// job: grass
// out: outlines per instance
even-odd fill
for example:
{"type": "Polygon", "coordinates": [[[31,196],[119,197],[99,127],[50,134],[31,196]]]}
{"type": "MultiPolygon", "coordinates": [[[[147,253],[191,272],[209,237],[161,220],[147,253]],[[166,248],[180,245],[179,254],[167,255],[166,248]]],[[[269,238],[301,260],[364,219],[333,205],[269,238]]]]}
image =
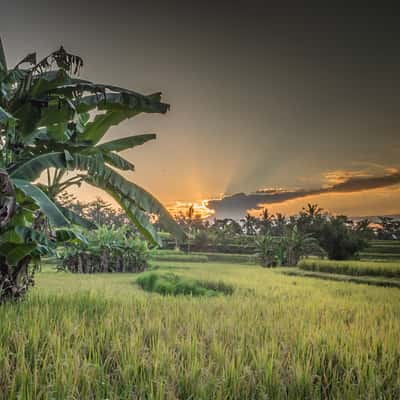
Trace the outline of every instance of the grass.
{"type": "Polygon", "coordinates": [[[304,259],[299,264],[299,268],[303,270],[310,271],[328,273],[356,276],[376,276],[392,278],[400,278],[400,261],[394,262],[358,261],[339,261],[315,259],[304,259]]]}
{"type": "Polygon", "coordinates": [[[152,253],[150,257],[153,261],[176,262],[198,262],[203,263],[208,262],[208,257],[205,255],[201,255],[193,253],[188,254],[180,251],[170,250],[157,250],[152,253]]]}
{"type": "Polygon", "coordinates": [[[150,292],[155,292],[164,295],[174,295],[207,296],[209,297],[221,294],[233,294],[233,289],[232,285],[227,285],[221,281],[215,282],[203,280],[205,281],[184,278],[172,273],[165,273],[163,274],[151,272],[151,273],[142,274],[135,282],[143,289],[150,292]]]}
{"type": "Polygon", "coordinates": [[[364,252],[360,252],[362,253],[359,253],[361,260],[372,261],[392,261],[392,262],[396,260],[399,261],[400,259],[400,254],[394,253],[386,253],[388,252],[382,253],[364,252]]]}
{"type": "Polygon", "coordinates": [[[384,244],[380,245],[374,245],[365,249],[364,252],[369,253],[389,253],[396,254],[400,256],[400,245],[389,245],[384,244]]]}
{"type": "Polygon", "coordinates": [[[211,252],[207,253],[196,253],[203,255],[207,257],[209,261],[216,262],[225,262],[229,263],[246,264],[253,264],[257,261],[255,261],[255,256],[251,255],[243,254],[238,254],[218,253],[214,253],[211,252]]]}
{"type": "Polygon", "coordinates": [[[359,254],[360,258],[363,260],[388,261],[400,260],[400,241],[376,240],[369,242],[369,247],[359,254]]]}
{"type": "Polygon", "coordinates": [[[233,295],[212,297],[162,296],[146,292],[133,284],[140,275],[128,274],[104,274],[80,275],[54,272],[46,268],[38,277],[38,284],[21,304],[6,304],[0,307],[0,398],[9,399],[319,399],[398,399],[400,395],[400,290],[287,276],[255,266],[220,263],[160,263],[157,272],[176,274],[186,279],[224,282],[235,287],[233,295]]]}

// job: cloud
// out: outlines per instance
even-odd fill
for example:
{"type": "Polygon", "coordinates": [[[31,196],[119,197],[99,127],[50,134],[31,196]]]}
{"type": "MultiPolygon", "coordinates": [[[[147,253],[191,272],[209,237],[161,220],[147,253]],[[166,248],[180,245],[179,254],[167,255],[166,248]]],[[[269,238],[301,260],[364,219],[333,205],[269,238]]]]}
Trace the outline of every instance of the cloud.
{"type": "Polygon", "coordinates": [[[400,184],[400,171],[394,168],[386,169],[385,175],[374,176],[362,171],[332,171],[324,175],[325,179],[329,185],[314,189],[304,189],[288,190],[271,188],[260,190],[254,193],[239,193],[229,196],[225,196],[221,199],[209,201],[207,207],[214,210],[217,218],[227,217],[238,218],[244,215],[247,210],[261,208],[269,204],[286,202],[286,201],[305,197],[315,195],[330,193],[351,193],[387,187],[400,184]]]}

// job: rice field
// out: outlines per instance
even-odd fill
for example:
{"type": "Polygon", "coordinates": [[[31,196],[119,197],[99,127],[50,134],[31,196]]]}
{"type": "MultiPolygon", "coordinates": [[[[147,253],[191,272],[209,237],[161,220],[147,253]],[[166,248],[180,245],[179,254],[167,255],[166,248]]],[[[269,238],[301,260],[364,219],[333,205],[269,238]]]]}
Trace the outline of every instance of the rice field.
{"type": "Polygon", "coordinates": [[[369,242],[369,247],[360,253],[360,258],[363,260],[368,260],[391,261],[400,260],[400,241],[380,240],[374,240],[369,242]]]}
{"type": "Polygon", "coordinates": [[[158,273],[173,273],[184,278],[205,281],[221,281],[236,288],[231,296],[165,296],[143,291],[134,281],[141,275],[127,274],[110,274],[80,275],[54,272],[48,268],[38,276],[37,285],[23,303],[0,306],[0,399],[337,399],[400,399],[400,290],[285,276],[273,269],[264,269],[256,266],[224,263],[159,262],[158,273]]]}
{"type": "Polygon", "coordinates": [[[381,261],[365,261],[351,260],[339,261],[315,259],[304,259],[299,264],[299,268],[302,270],[346,275],[357,276],[375,276],[393,278],[400,278],[400,260],[391,262],[381,261]]]}

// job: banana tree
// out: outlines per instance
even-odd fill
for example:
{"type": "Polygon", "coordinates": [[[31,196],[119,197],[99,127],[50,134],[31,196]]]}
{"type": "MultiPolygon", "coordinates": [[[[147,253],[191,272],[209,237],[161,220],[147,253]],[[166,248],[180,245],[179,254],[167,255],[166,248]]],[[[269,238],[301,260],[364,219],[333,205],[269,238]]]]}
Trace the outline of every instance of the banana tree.
{"type": "MultiPolygon", "coordinates": [[[[155,134],[146,134],[100,143],[103,137],[110,128],[141,113],[166,113],[170,105],[161,102],[161,93],[143,95],[127,89],[109,85],[97,84],[78,78],[77,74],[83,65],[82,58],[65,51],[62,47],[40,61],[36,61],[36,53],[28,54],[14,68],[8,68],[5,55],[0,41],[0,232],[1,236],[0,259],[1,268],[12,270],[19,269],[14,258],[12,265],[7,253],[11,248],[7,232],[19,226],[21,205],[18,200],[19,195],[32,200],[37,206],[36,215],[40,212],[46,216],[52,227],[66,227],[72,222],[83,222],[79,217],[59,206],[55,200],[58,194],[72,185],[79,185],[83,182],[102,189],[111,195],[125,211],[131,220],[150,242],[161,244],[148,214],[157,214],[160,223],[180,240],[184,238],[183,232],[160,202],[144,189],[122,176],[119,171],[133,171],[134,167],[129,161],[120,156],[119,152],[155,139],[155,134]],[[46,172],[48,177],[47,186],[37,181],[46,172]]],[[[28,228],[33,229],[33,220],[24,216],[24,220],[28,228]]],[[[27,255],[29,262],[36,257],[33,250],[27,255]]]]}

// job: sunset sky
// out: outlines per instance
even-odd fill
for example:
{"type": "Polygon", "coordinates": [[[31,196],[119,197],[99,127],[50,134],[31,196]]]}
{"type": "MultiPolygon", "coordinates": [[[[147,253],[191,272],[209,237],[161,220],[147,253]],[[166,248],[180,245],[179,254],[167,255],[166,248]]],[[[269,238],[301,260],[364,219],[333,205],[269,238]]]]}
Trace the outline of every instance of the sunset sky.
{"type": "MultiPolygon", "coordinates": [[[[32,50],[43,56],[62,45],[72,52],[81,55],[86,63],[81,76],[96,82],[114,84],[144,93],[163,91],[165,101],[171,104],[171,111],[165,115],[145,115],[136,117],[111,131],[107,139],[148,132],[157,132],[158,139],[123,154],[136,165],[136,172],[129,176],[169,205],[179,200],[188,203],[205,199],[224,199],[210,203],[220,216],[236,216],[263,203],[274,212],[294,213],[308,202],[316,202],[333,212],[354,215],[400,214],[400,39],[399,16],[395,10],[364,8],[278,8],[269,6],[267,1],[117,1],[13,1],[4,2],[0,16],[0,33],[11,66],[32,50]]],[[[97,194],[89,188],[78,193],[81,200],[92,198],[97,194]]]]}

